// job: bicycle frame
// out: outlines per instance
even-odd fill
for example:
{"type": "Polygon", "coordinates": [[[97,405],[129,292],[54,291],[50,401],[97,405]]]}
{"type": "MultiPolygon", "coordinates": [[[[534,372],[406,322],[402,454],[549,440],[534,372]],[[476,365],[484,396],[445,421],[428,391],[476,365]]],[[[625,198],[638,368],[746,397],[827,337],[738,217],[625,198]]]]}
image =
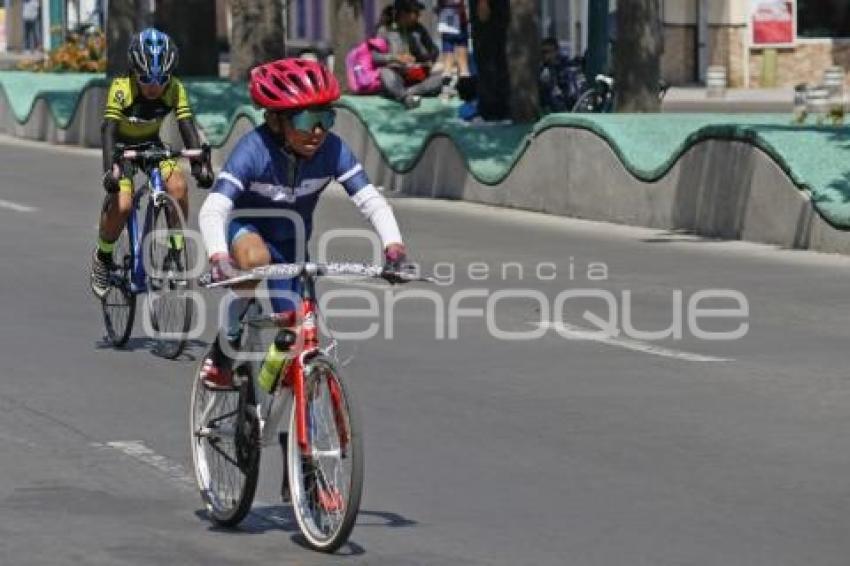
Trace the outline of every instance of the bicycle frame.
{"type": "Polygon", "coordinates": [[[146,237],[150,233],[154,215],[150,212],[146,213],[141,233],[139,233],[139,225],[138,212],[141,207],[142,200],[148,196],[151,205],[158,208],[165,193],[165,187],[159,167],[154,167],[147,173],[148,183],[135,193],[133,200],[133,205],[128,220],[128,229],[130,237],[130,245],[133,250],[134,263],[131,267],[130,282],[130,289],[135,295],[147,292],[146,276],[142,246],[146,237]]]}
{"type": "MultiPolygon", "coordinates": [[[[305,456],[311,455],[308,431],[309,424],[308,419],[304,369],[308,361],[321,352],[317,321],[317,309],[315,293],[315,282],[312,276],[304,274],[300,276],[301,282],[301,301],[298,311],[274,314],[260,319],[266,321],[270,320],[285,321],[281,326],[286,327],[291,324],[298,327],[298,337],[296,345],[300,350],[287,366],[276,389],[272,393],[272,400],[263,420],[262,409],[258,406],[262,423],[261,445],[266,446],[274,442],[276,432],[290,400],[295,404],[295,432],[301,452],[305,456]]],[[[341,449],[344,449],[348,442],[348,431],[344,429],[342,414],[342,395],[337,383],[331,379],[329,385],[335,420],[339,428],[341,449]]]]}

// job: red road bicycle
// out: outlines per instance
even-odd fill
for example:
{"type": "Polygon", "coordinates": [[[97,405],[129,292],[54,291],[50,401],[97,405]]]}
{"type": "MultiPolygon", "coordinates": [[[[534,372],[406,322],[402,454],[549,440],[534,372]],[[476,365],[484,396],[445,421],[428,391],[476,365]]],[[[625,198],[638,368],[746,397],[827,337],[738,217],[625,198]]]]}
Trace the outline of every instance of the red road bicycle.
{"type": "Polygon", "coordinates": [[[300,278],[301,302],[298,312],[244,314],[242,318],[242,338],[237,354],[233,389],[207,389],[195,371],[191,400],[191,445],[196,482],[212,521],[223,526],[236,526],[250,510],[257,485],[261,448],[281,442],[284,448],[284,481],[297,523],[309,546],[318,551],[333,552],[348,540],[358,514],[363,478],[362,432],[356,406],[334,360],[335,341],[327,348],[320,347],[315,281],[319,277],[355,277],[378,278],[396,283],[428,279],[410,273],[391,271],[384,267],[350,263],[340,264],[299,263],[273,265],[257,268],[220,283],[206,284],[207,288],[232,286],[242,282],[276,278],[300,278]],[[265,353],[259,331],[269,328],[288,334],[291,360],[280,373],[271,394],[267,395],[254,385],[259,366],[257,355],[252,361],[240,361],[240,353],[265,353]],[[278,434],[280,421],[288,415],[288,431],[278,434]]]}

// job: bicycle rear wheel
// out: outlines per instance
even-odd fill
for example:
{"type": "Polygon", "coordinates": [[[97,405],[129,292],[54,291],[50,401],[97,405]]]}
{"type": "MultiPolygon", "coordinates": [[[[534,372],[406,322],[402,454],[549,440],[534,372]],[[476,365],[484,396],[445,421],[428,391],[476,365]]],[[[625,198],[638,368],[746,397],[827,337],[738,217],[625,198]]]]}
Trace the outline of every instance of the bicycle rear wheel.
{"type": "Polygon", "coordinates": [[[300,529],[310,547],[321,552],[333,552],[346,542],[354,526],[358,514],[362,489],[364,463],[360,423],[349,391],[329,360],[320,356],[308,361],[304,370],[308,450],[304,454],[299,446],[296,421],[296,403],[292,405],[287,443],[287,472],[294,513],[300,529]]]}
{"type": "Polygon", "coordinates": [[[124,346],[129,339],[134,323],[136,307],[136,294],[131,291],[130,284],[134,260],[134,253],[129,233],[129,228],[125,227],[120,234],[114,248],[113,257],[115,268],[110,277],[109,289],[102,301],[102,307],[107,339],[112,346],[117,347],[124,346]]]}
{"type": "Polygon", "coordinates": [[[180,355],[185,347],[188,333],[191,327],[194,303],[191,296],[191,286],[187,271],[189,264],[188,242],[184,239],[182,214],[174,200],[166,195],[160,205],[149,208],[149,214],[153,214],[150,234],[148,235],[146,264],[148,291],[148,313],[153,331],[153,338],[158,342],[154,351],[164,357],[173,359],[180,355]]]}
{"type": "Polygon", "coordinates": [[[212,521],[221,526],[234,527],[249,513],[255,494],[259,472],[261,446],[252,379],[246,369],[240,368],[237,381],[240,385],[232,390],[210,390],[201,382],[199,367],[193,380],[190,411],[190,441],[195,478],[203,501],[212,521]]]}

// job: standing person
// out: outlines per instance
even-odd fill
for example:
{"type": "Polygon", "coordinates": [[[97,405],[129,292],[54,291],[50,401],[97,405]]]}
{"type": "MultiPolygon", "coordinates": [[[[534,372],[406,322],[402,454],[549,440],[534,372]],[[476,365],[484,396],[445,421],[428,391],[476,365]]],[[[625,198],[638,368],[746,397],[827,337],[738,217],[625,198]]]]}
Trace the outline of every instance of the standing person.
{"type": "Polygon", "coordinates": [[[22,17],[24,24],[24,42],[26,51],[34,51],[40,48],[39,27],[39,16],[40,4],[39,0],[25,0],[23,6],[22,17]]]}
{"type": "Polygon", "coordinates": [[[468,52],[468,43],[469,39],[468,28],[469,24],[465,0],[438,0],[437,7],[441,45],[443,69],[443,92],[440,96],[447,98],[456,93],[455,89],[459,78],[469,77],[468,52]]]}
{"type": "Polygon", "coordinates": [[[474,55],[479,75],[478,88],[479,103],[478,108],[481,118],[487,121],[498,121],[510,119],[510,87],[507,58],[507,34],[510,18],[509,0],[470,0],[474,55]]]}

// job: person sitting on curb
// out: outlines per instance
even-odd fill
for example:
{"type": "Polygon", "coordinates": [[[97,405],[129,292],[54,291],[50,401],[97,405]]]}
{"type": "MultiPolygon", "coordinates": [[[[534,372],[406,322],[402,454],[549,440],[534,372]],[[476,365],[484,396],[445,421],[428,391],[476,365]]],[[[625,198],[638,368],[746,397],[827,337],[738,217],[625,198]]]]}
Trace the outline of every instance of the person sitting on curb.
{"type": "Polygon", "coordinates": [[[439,56],[439,50],[425,28],[419,21],[419,15],[424,6],[416,0],[395,0],[390,24],[382,26],[378,29],[377,36],[386,40],[389,46],[389,53],[373,53],[374,63],[380,67],[380,77],[384,92],[390,97],[402,103],[409,109],[419,106],[422,96],[438,96],[442,88],[442,71],[435,63],[439,56]]]}
{"type": "Polygon", "coordinates": [[[579,58],[571,60],[564,54],[560,52],[558,41],[552,37],[544,39],[541,47],[542,63],[539,75],[539,92],[541,108],[546,112],[571,112],[581,94],[588,88],[588,83],[582,69],[582,60],[579,58]]]}

